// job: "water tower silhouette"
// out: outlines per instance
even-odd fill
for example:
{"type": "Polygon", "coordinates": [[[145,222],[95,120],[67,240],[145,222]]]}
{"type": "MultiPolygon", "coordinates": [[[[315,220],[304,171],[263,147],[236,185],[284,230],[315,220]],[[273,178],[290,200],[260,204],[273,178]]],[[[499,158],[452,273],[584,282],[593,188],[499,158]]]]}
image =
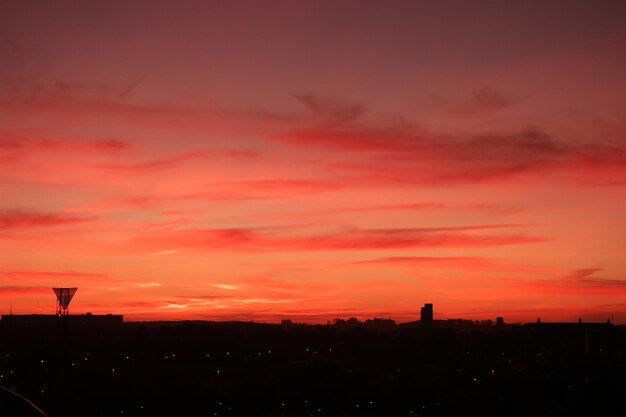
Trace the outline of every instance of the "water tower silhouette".
{"type": "Polygon", "coordinates": [[[52,288],[57,298],[56,311],[56,316],[64,316],[69,314],[68,307],[73,297],[77,290],[75,286],[74,288],[52,288]]]}

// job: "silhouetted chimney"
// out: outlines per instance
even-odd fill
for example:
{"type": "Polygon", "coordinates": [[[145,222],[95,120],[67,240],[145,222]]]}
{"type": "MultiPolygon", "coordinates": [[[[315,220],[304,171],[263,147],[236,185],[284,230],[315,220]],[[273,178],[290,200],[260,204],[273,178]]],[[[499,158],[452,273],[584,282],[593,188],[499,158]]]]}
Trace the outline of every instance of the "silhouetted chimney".
{"type": "Polygon", "coordinates": [[[503,317],[496,317],[496,325],[497,327],[501,327],[504,326],[504,321],[503,317]]]}
{"type": "Polygon", "coordinates": [[[420,318],[422,327],[428,327],[428,328],[432,327],[433,321],[433,304],[427,303],[421,308],[420,313],[420,318]]]}

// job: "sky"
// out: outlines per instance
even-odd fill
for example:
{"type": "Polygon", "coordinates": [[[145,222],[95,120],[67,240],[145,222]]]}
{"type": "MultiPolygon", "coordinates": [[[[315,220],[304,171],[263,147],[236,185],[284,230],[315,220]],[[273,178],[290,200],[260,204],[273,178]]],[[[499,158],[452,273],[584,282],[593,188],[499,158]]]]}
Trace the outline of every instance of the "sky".
{"type": "Polygon", "coordinates": [[[238,1],[0,1],[0,313],[55,313],[54,287],[79,287],[69,311],[124,314],[126,320],[231,320],[325,322],[338,318],[390,317],[400,322],[419,319],[419,307],[433,302],[436,319],[461,318],[486,321],[502,315],[507,322],[588,320],[626,322],[626,4],[622,1],[238,1]]]}

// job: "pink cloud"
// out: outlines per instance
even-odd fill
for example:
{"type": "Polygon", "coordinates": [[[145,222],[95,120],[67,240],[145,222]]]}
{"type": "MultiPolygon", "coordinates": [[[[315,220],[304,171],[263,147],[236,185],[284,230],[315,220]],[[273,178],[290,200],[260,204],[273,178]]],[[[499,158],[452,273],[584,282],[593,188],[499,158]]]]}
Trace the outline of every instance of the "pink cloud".
{"type": "Polygon", "coordinates": [[[489,235],[468,233],[478,230],[508,227],[500,225],[486,225],[484,226],[437,228],[391,229],[347,229],[324,234],[292,236],[288,235],[278,235],[261,230],[245,229],[196,229],[173,231],[166,234],[147,236],[138,239],[136,243],[143,247],[148,247],[154,250],[163,245],[181,247],[228,250],[275,251],[365,250],[454,247],[489,247],[546,242],[550,239],[522,234],[489,235]]]}
{"type": "Polygon", "coordinates": [[[109,164],[101,165],[100,167],[107,170],[116,171],[127,174],[130,173],[142,173],[174,168],[186,162],[194,159],[229,158],[249,158],[257,156],[256,152],[244,150],[213,149],[211,150],[194,150],[170,156],[166,158],[141,162],[137,162],[129,164],[109,164]]]}
{"type": "Polygon", "coordinates": [[[0,277],[6,278],[25,279],[64,279],[68,278],[73,279],[102,279],[106,277],[106,275],[98,273],[90,273],[75,271],[55,271],[33,270],[0,270],[0,277]]]}
{"type": "Polygon", "coordinates": [[[322,97],[311,93],[295,95],[296,99],[303,103],[317,121],[318,123],[329,124],[340,124],[352,122],[360,117],[364,112],[364,106],[359,103],[349,102],[351,101],[335,98],[322,97]]]}
{"type": "Polygon", "coordinates": [[[113,154],[125,151],[131,148],[131,144],[129,142],[116,139],[88,139],[82,138],[64,139],[44,137],[38,132],[24,132],[18,133],[4,130],[0,130],[0,150],[16,152],[51,151],[69,152],[67,151],[113,154]]]}
{"type": "Polygon", "coordinates": [[[117,90],[114,85],[83,84],[75,82],[60,81],[53,83],[43,83],[38,81],[21,79],[14,82],[0,100],[0,109],[18,119],[25,119],[34,116],[44,119],[53,117],[59,120],[98,121],[106,120],[113,125],[137,128],[162,133],[175,133],[176,137],[219,132],[255,132],[293,125],[307,119],[301,115],[254,108],[250,109],[231,108],[220,106],[212,99],[208,97],[193,103],[146,103],[128,99],[124,93],[129,88],[125,86],[117,90]]]}
{"type": "Polygon", "coordinates": [[[600,181],[604,181],[608,172],[618,176],[620,181],[626,180],[626,149],[618,145],[573,145],[560,141],[537,128],[531,127],[514,134],[486,134],[467,137],[454,137],[420,133],[406,127],[382,129],[343,126],[339,127],[318,127],[295,131],[272,138],[279,142],[298,146],[340,151],[346,156],[342,159],[340,154],[326,165],[333,171],[352,179],[376,183],[393,182],[411,184],[443,184],[500,181],[513,177],[546,174],[600,181]]]}
{"type": "Polygon", "coordinates": [[[23,286],[28,287],[46,288],[52,295],[51,288],[58,286],[75,286],[86,287],[90,289],[89,291],[100,288],[104,285],[121,282],[122,281],[106,274],[75,271],[34,270],[0,269],[0,282],[6,286],[19,287],[23,286]]]}
{"type": "Polygon", "coordinates": [[[269,179],[263,180],[220,182],[203,185],[200,191],[176,194],[164,194],[137,196],[123,199],[124,202],[143,207],[156,207],[174,202],[205,201],[239,201],[263,199],[288,198],[301,195],[309,195],[331,191],[342,188],[341,184],[335,182],[311,180],[285,179],[269,179]]]}
{"type": "Polygon", "coordinates": [[[45,294],[51,294],[52,292],[50,287],[12,286],[0,286],[0,296],[7,297],[26,297],[37,296],[45,294]]]}
{"type": "Polygon", "coordinates": [[[376,204],[367,206],[338,207],[324,211],[319,211],[315,213],[325,213],[329,214],[334,213],[353,213],[376,212],[401,211],[417,212],[420,211],[432,211],[450,209],[452,208],[442,203],[434,202],[425,202],[423,203],[390,204],[384,204],[380,205],[376,204]]]}
{"type": "Polygon", "coordinates": [[[507,109],[516,104],[517,100],[502,92],[493,88],[483,87],[482,88],[474,89],[458,97],[444,97],[440,95],[434,95],[431,99],[431,104],[436,107],[441,107],[447,116],[459,118],[469,118],[487,116],[507,109]]]}
{"type": "Polygon", "coordinates": [[[53,226],[68,225],[89,222],[96,219],[92,217],[80,217],[72,215],[60,213],[48,213],[32,212],[15,209],[16,210],[8,210],[0,211],[0,230],[42,227],[53,226]]]}
{"type": "Polygon", "coordinates": [[[466,256],[458,257],[429,257],[407,256],[378,258],[352,262],[347,265],[381,265],[389,267],[399,267],[419,270],[425,268],[436,270],[444,270],[453,269],[466,273],[470,272],[474,274],[479,273],[509,273],[529,275],[545,275],[554,272],[555,268],[537,265],[532,265],[522,264],[491,258],[466,256]]]}
{"type": "Polygon", "coordinates": [[[574,270],[563,276],[545,280],[530,280],[519,283],[521,287],[533,292],[545,294],[552,293],[562,295],[599,295],[615,297],[620,297],[626,295],[626,280],[622,279],[605,278],[601,278],[594,275],[604,270],[600,268],[591,268],[587,269],[574,270]]]}

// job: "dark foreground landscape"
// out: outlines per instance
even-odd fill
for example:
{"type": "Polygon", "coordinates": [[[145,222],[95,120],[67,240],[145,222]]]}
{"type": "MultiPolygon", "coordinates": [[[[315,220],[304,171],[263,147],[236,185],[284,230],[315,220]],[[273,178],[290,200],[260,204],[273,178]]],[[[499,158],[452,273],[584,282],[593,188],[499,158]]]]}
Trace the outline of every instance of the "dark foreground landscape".
{"type": "MultiPolygon", "coordinates": [[[[63,324],[59,318],[54,329],[3,323],[0,329],[0,385],[27,397],[50,417],[123,416],[452,416],[465,415],[498,416],[550,416],[583,415],[623,416],[626,410],[622,397],[626,387],[626,329],[620,326],[587,323],[510,325],[464,321],[435,321],[431,328],[423,328],[419,322],[397,325],[391,320],[340,320],[328,325],[303,325],[285,321],[279,325],[238,322],[178,322],[122,323],[111,329],[63,324]]],[[[23,404],[6,391],[0,391],[1,416],[38,415],[17,412],[23,404]]]]}

